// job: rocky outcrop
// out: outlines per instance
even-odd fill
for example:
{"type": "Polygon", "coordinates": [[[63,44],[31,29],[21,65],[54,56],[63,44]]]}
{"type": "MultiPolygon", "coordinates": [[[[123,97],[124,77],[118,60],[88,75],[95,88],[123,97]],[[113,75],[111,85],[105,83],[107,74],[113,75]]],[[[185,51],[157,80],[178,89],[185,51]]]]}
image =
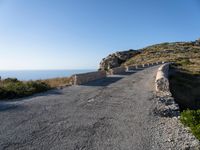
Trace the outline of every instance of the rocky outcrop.
{"type": "Polygon", "coordinates": [[[132,57],[140,53],[140,51],[138,51],[130,49],[131,50],[118,52],[111,54],[105,58],[104,57],[100,64],[100,70],[107,70],[121,66],[121,64],[125,62],[132,57]]]}

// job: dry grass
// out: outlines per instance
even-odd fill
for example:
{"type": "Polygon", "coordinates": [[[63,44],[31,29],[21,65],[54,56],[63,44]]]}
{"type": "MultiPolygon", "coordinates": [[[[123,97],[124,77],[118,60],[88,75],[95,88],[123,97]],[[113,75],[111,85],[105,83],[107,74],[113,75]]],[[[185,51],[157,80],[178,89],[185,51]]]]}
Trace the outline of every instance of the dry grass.
{"type": "Polygon", "coordinates": [[[55,78],[51,79],[41,80],[43,82],[47,84],[52,88],[54,88],[68,86],[72,85],[73,82],[72,77],[65,77],[61,78],[55,78]]]}

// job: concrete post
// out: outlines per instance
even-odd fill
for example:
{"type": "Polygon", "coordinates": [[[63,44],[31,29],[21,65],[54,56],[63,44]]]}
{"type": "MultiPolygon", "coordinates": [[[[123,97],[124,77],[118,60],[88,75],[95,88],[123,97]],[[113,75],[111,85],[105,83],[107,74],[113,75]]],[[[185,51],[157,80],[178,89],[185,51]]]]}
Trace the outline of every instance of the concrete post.
{"type": "Polygon", "coordinates": [[[125,66],[125,71],[129,71],[129,67],[127,66],[125,66]]]}
{"type": "Polygon", "coordinates": [[[73,78],[74,85],[77,85],[77,75],[74,75],[73,78]]]}

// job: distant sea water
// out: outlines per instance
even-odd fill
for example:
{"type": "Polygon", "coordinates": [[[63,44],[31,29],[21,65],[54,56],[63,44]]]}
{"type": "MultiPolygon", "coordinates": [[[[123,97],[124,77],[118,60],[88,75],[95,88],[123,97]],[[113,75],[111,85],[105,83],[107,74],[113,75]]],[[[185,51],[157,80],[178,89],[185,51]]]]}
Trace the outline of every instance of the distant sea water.
{"type": "Polygon", "coordinates": [[[94,71],[97,71],[94,69],[89,69],[85,70],[22,70],[4,71],[0,71],[0,75],[2,79],[9,78],[18,78],[16,79],[26,81],[28,80],[32,80],[47,79],[61,77],[68,77],[74,74],[83,73],[94,71]]]}

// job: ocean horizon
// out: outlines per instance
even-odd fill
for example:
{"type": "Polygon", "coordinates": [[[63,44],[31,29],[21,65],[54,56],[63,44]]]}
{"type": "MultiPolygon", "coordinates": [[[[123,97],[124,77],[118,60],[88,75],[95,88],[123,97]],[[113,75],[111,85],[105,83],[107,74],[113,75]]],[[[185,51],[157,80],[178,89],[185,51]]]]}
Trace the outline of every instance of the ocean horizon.
{"type": "Polygon", "coordinates": [[[12,78],[18,78],[16,79],[25,81],[32,80],[38,80],[47,79],[56,78],[65,77],[69,77],[74,74],[90,72],[98,70],[96,69],[70,69],[68,70],[0,70],[0,75],[1,79],[12,78]]]}

